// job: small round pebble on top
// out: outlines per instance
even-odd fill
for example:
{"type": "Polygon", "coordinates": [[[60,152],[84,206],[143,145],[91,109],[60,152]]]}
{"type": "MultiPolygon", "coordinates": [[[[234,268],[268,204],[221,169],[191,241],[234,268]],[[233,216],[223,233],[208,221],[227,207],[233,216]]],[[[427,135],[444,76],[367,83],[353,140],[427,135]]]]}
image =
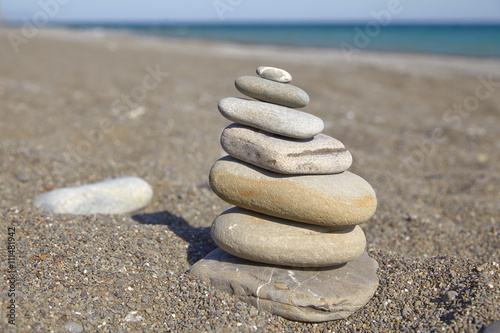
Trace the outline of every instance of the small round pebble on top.
{"type": "Polygon", "coordinates": [[[292,81],[292,76],[286,71],[282,69],[274,67],[264,66],[259,66],[256,71],[257,74],[262,78],[282,83],[288,83],[292,81]]]}

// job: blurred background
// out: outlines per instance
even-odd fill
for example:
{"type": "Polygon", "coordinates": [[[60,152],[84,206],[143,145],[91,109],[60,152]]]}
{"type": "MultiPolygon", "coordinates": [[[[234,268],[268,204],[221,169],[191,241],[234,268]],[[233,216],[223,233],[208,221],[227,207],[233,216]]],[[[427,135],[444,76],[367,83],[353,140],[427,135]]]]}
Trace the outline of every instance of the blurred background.
{"type": "Polygon", "coordinates": [[[365,50],[410,53],[444,54],[483,57],[500,57],[500,0],[443,0],[438,2],[430,0],[362,0],[354,2],[345,0],[332,2],[321,0],[306,1],[222,0],[197,1],[123,0],[89,0],[85,1],[67,0],[2,0],[0,6],[2,23],[6,25],[30,27],[61,26],[79,29],[116,29],[129,32],[180,38],[222,40],[235,42],[340,49],[350,54],[365,50]]]}

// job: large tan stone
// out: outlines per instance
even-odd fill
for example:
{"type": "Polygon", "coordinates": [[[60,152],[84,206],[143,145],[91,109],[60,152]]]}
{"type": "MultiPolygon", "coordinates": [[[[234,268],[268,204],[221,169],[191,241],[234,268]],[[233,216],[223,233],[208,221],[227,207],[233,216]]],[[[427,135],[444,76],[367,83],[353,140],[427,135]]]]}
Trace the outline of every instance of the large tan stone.
{"type": "Polygon", "coordinates": [[[238,160],[227,155],[215,162],[211,169],[209,177],[211,188],[222,199],[237,206],[269,215],[305,223],[329,226],[342,226],[355,225],[365,222],[374,214],[377,204],[375,193],[372,187],[362,178],[347,171],[339,174],[327,175],[305,175],[287,176],[262,169],[238,160]]]}
{"type": "Polygon", "coordinates": [[[366,243],[364,234],[360,226],[351,226],[338,228],[306,224],[269,216],[237,207],[233,207],[216,218],[211,227],[211,235],[216,244],[227,252],[244,259],[270,264],[299,267],[322,267],[342,264],[355,259],[359,257],[365,249],[366,243]]]}

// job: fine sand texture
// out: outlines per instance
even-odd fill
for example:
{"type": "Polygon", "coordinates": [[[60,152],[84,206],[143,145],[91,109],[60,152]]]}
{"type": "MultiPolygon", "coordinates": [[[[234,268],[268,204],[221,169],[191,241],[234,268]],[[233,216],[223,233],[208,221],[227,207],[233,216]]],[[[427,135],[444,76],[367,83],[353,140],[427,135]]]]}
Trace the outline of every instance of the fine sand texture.
{"type": "Polygon", "coordinates": [[[500,225],[500,60],[416,55],[361,53],[348,59],[339,51],[178,40],[81,31],[43,30],[23,40],[16,53],[8,39],[15,34],[22,37],[22,31],[2,28],[0,34],[0,210],[2,272],[0,332],[61,332],[83,328],[85,332],[381,332],[434,331],[477,332],[500,318],[500,225]],[[208,230],[215,217],[231,206],[218,198],[207,185],[210,166],[224,154],[219,142],[222,130],[231,123],[217,111],[217,102],[224,97],[243,97],[233,85],[239,75],[253,75],[260,64],[284,68],[293,75],[293,84],[308,92],[311,104],[302,109],[325,120],[325,133],[343,142],[354,158],[350,171],[366,179],[377,192],[378,207],[374,216],[362,226],[367,238],[367,252],[379,262],[380,287],[368,305],[347,319],[316,324],[293,322],[257,309],[212,289],[185,272],[215,247],[208,230]],[[154,190],[153,200],[144,210],[126,215],[56,215],[33,207],[34,198],[51,189],[84,184],[121,176],[140,176],[150,183],[154,190]],[[15,228],[15,298],[8,295],[10,270],[7,264],[8,227],[15,228]],[[7,306],[15,299],[15,326],[8,323],[7,306]]]}

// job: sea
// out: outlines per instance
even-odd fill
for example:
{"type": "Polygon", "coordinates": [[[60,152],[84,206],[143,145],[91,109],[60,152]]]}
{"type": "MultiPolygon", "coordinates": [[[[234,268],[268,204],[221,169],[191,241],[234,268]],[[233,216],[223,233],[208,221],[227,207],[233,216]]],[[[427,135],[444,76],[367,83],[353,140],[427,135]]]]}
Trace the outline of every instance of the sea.
{"type": "Polygon", "coordinates": [[[65,26],[76,29],[93,29],[116,30],[138,34],[160,36],[172,38],[224,41],[249,44],[264,44],[286,46],[338,49],[348,52],[367,51],[407,53],[433,54],[491,58],[500,58],[500,24],[465,25],[449,24],[426,24],[382,25],[373,21],[369,23],[347,24],[169,24],[158,23],[150,24],[70,24],[65,26]]]}

